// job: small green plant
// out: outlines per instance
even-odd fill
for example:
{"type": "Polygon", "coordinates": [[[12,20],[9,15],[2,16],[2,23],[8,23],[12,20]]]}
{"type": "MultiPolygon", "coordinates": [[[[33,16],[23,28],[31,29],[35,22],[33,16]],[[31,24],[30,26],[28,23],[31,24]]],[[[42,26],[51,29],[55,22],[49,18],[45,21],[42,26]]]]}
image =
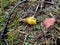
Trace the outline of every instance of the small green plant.
{"type": "Polygon", "coordinates": [[[9,4],[9,0],[2,0],[2,7],[3,9],[7,7],[9,4]]]}
{"type": "Polygon", "coordinates": [[[8,36],[8,42],[10,42],[16,38],[11,34],[6,35],[8,36]]]}
{"type": "Polygon", "coordinates": [[[4,45],[3,44],[0,40],[0,45],[4,45]]]}
{"type": "Polygon", "coordinates": [[[19,0],[9,0],[12,2],[17,2],[19,0]]]}
{"type": "Polygon", "coordinates": [[[26,41],[25,45],[31,45],[31,43],[27,42],[26,41]]]}

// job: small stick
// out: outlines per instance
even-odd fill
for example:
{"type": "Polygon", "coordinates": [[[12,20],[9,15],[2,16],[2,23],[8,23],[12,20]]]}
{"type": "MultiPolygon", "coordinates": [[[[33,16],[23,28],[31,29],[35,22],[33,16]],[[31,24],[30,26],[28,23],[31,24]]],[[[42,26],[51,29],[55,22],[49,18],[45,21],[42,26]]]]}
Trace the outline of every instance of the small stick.
{"type": "Polygon", "coordinates": [[[41,0],[40,8],[41,12],[43,9],[45,0],[41,0]]]}
{"type": "Polygon", "coordinates": [[[33,43],[38,40],[38,39],[43,37],[45,35],[41,33],[39,34],[32,40],[29,42],[33,43]]]}
{"type": "Polygon", "coordinates": [[[55,5],[54,4],[54,3],[46,1],[44,2],[47,4],[55,5]]]}
{"type": "Polygon", "coordinates": [[[36,13],[39,7],[39,3],[36,8],[35,13],[36,13]]]}
{"type": "MultiPolygon", "coordinates": [[[[7,32],[7,27],[9,23],[11,15],[12,15],[16,7],[20,5],[18,4],[20,4],[26,1],[27,0],[22,0],[24,1],[20,1],[14,6],[9,14],[4,26],[4,27],[1,34],[0,35],[0,41],[1,41],[3,37],[4,40],[4,34],[8,33],[7,32]]],[[[4,45],[8,45],[5,40],[5,42],[6,44],[4,45]]]]}
{"type": "Polygon", "coordinates": [[[26,1],[27,0],[22,0],[24,1],[19,2],[14,6],[9,14],[5,24],[1,34],[0,35],[0,39],[6,32],[7,26],[9,22],[10,18],[14,11],[17,6],[22,3],[26,1]]]}
{"type": "Polygon", "coordinates": [[[52,13],[49,13],[51,17],[55,18],[52,13]]]}

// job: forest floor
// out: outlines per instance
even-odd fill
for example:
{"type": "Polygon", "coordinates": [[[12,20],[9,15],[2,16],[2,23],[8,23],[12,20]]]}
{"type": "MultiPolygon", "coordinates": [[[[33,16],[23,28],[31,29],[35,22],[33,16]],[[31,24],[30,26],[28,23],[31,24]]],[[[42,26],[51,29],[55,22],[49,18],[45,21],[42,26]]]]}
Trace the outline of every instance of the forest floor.
{"type": "MultiPolygon", "coordinates": [[[[28,0],[28,1],[23,3],[16,8],[13,13],[11,17],[10,18],[9,23],[7,27],[8,32],[4,35],[7,35],[7,37],[4,37],[6,41],[7,41],[9,45],[56,45],[57,43],[57,39],[60,39],[60,0],[57,1],[53,0],[55,1],[46,0],[47,2],[48,3],[44,3],[44,1],[39,0],[41,1],[37,0],[28,0]],[[21,22],[20,23],[20,18],[24,18],[23,19],[29,16],[31,16],[34,15],[37,20],[37,24],[35,25],[31,25],[21,22]],[[56,21],[55,21],[54,25],[50,27],[49,27],[47,30],[43,24],[44,19],[48,18],[52,18],[50,14],[52,14],[54,17],[56,21]],[[49,3],[50,2],[52,3],[49,3]],[[41,7],[42,6],[44,7],[41,7]]],[[[1,1],[0,2],[0,31],[1,33],[3,29],[6,21],[9,13],[16,4],[16,3],[20,1],[18,0],[3,0],[1,1]]],[[[1,42],[0,41],[0,45],[3,45],[5,43],[1,42]]]]}

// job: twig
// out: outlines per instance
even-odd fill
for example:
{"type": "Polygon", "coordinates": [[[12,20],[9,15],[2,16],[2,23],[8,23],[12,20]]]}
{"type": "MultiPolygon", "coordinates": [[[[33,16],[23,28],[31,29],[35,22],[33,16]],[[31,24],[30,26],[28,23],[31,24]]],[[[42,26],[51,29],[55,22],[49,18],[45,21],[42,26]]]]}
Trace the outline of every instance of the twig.
{"type": "Polygon", "coordinates": [[[8,42],[6,40],[2,40],[4,43],[4,45],[8,45],[8,42]]]}
{"type": "Polygon", "coordinates": [[[40,7],[40,11],[43,11],[44,6],[45,4],[44,5],[45,0],[41,0],[40,7]]]}
{"type": "Polygon", "coordinates": [[[10,18],[14,11],[17,6],[22,3],[26,1],[27,0],[22,0],[24,1],[19,2],[14,6],[9,14],[5,24],[1,34],[0,33],[0,37],[1,37],[5,34],[7,30],[6,31],[7,27],[7,26],[9,22],[10,18]]]}
{"type": "Polygon", "coordinates": [[[45,41],[45,38],[47,38],[52,37],[49,32],[49,34],[47,34],[48,31],[45,32],[41,33],[36,36],[35,37],[34,39],[29,42],[33,43],[37,41],[37,40],[42,38],[43,36],[45,41]],[[49,36],[50,37],[48,37],[48,36],[49,36]]]}
{"type": "Polygon", "coordinates": [[[46,1],[44,2],[47,4],[55,5],[54,4],[54,3],[46,1]]]}
{"type": "Polygon", "coordinates": [[[44,35],[40,33],[41,34],[39,34],[32,40],[29,41],[32,43],[33,43],[44,36],[44,35]]]}
{"type": "Polygon", "coordinates": [[[36,8],[35,13],[36,13],[39,7],[39,3],[36,8]]]}
{"type": "MultiPolygon", "coordinates": [[[[15,9],[20,4],[27,1],[26,0],[20,1],[12,8],[11,12],[9,14],[8,17],[5,23],[3,30],[2,30],[2,33],[0,34],[0,40],[2,40],[2,38],[4,38],[4,34],[6,34],[7,33],[7,26],[8,26],[10,20],[10,18],[13,13],[15,9]]],[[[6,43],[6,42],[5,43],[6,43]]],[[[6,45],[7,45],[7,44],[6,45]]]]}
{"type": "Polygon", "coordinates": [[[49,13],[51,17],[55,18],[52,13],[49,13]]]}

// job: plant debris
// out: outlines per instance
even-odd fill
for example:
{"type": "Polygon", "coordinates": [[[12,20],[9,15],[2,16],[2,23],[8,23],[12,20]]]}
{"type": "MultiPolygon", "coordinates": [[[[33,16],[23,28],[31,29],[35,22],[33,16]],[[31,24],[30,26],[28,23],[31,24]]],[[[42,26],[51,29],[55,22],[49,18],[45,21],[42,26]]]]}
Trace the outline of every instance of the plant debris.
{"type": "Polygon", "coordinates": [[[55,21],[56,21],[55,18],[46,18],[43,22],[44,25],[46,29],[47,29],[54,25],[55,21]]]}
{"type": "Polygon", "coordinates": [[[4,45],[58,45],[59,44],[60,45],[60,6],[59,8],[60,4],[60,0],[2,0],[0,2],[0,44],[2,45],[6,44],[4,45]],[[22,1],[23,3],[20,2],[22,1]],[[9,13],[9,17],[8,15],[9,13]],[[5,23],[6,21],[6,25],[5,23]],[[20,4],[21,3],[21,6],[20,4]]]}

